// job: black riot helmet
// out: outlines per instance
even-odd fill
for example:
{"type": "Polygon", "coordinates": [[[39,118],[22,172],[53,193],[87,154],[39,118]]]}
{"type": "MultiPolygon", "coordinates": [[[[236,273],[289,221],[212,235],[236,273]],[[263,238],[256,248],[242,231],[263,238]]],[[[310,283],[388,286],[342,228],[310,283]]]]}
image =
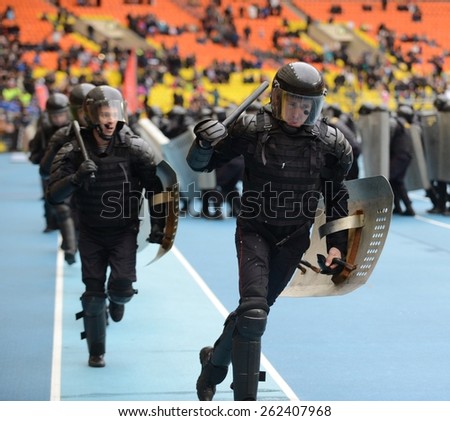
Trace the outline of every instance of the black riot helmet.
{"type": "Polygon", "coordinates": [[[322,109],[326,92],[325,84],[322,74],[314,67],[307,63],[301,62],[294,62],[283,66],[278,70],[272,82],[271,103],[273,116],[278,119],[290,123],[286,119],[287,108],[289,103],[296,100],[309,105],[303,112],[309,116],[303,124],[310,125],[314,124],[320,116],[322,109]]]}
{"type": "Polygon", "coordinates": [[[409,105],[406,104],[402,104],[398,106],[397,111],[397,115],[399,118],[403,118],[405,120],[410,124],[412,124],[414,117],[414,109],[409,105]]]}
{"type": "Polygon", "coordinates": [[[65,94],[61,93],[54,93],[49,96],[47,100],[45,109],[48,115],[49,121],[52,126],[58,128],[64,126],[70,122],[69,107],[69,99],[65,94]]]}
{"type": "Polygon", "coordinates": [[[446,95],[444,94],[439,94],[435,99],[433,104],[437,110],[438,111],[443,111],[447,112],[450,111],[450,102],[446,95]]]}
{"type": "Polygon", "coordinates": [[[52,93],[48,98],[46,102],[46,106],[45,108],[49,115],[61,113],[69,110],[69,100],[67,96],[65,94],[61,93],[52,93]]]}
{"type": "Polygon", "coordinates": [[[72,91],[71,91],[69,96],[70,108],[72,115],[73,119],[79,120],[78,112],[83,106],[84,100],[86,95],[96,86],[90,83],[82,83],[73,87],[72,91]]]}
{"type": "Polygon", "coordinates": [[[83,103],[83,108],[88,127],[95,128],[100,136],[106,140],[110,140],[112,136],[106,136],[104,135],[100,126],[100,113],[104,108],[108,108],[112,112],[117,120],[116,132],[121,130],[124,125],[128,123],[127,106],[119,90],[106,85],[102,85],[96,87],[88,92],[83,103]]]}

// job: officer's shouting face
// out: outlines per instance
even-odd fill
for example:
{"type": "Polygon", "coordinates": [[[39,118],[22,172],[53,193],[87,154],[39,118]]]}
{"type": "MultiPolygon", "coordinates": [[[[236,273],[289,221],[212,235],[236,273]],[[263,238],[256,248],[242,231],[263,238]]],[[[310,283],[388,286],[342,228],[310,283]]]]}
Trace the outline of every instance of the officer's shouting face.
{"type": "Polygon", "coordinates": [[[108,106],[100,106],[98,113],[98,119],[100,128],[103,135],[108,136],[113,136],[115,130],[118,122],[119,117],[119,113],[117,108],[108,106]]]}

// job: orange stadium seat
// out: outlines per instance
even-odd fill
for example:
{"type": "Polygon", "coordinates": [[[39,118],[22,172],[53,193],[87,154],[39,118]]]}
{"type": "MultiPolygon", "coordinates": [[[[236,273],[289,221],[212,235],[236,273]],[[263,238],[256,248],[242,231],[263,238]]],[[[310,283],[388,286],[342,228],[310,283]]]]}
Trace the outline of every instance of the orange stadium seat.
{"type": "MultiPolygon", "coordinates": [[[[368,1],[328,0],[312,0],[306,1],[294,0],[295,5],[316,20],[324,22],[332,18],[335,23],[350,23],[356,28],[363,28],[375,40],[378,27],[383,24],[390,30],[395,32],[398,36],[407,35],[415,35],[436,41],[437,46],[429,45],[425,42],[420,43],[422,50],[421,56],[423,60],[423,64],[416,66],[417,70],[427,72],[432,68],[427,61],[434,56],[441,54],[446,50],[450,50],[450,32],[446,29],[450,18],[450,1],[438,1],[428,2],[416,1],[422,13],[422,21],[413,21],[410,11],[401,11],[396,8],[400,4],[406,4],[410,2],[388,2],[387,11],[382,11],[381,2],[377,0],[368,1]],[[329,13],[333,5],[341,5],[341,13],[329,13]],[[371,5],[371,11],[364,11],[362,5],[371,5]]],[[[412,47],[412,43],[400,43],[401,50],[404,54],[412,47]]],[[[446,59],[447,68],[450,64],[450,60],[446,59]]]]}

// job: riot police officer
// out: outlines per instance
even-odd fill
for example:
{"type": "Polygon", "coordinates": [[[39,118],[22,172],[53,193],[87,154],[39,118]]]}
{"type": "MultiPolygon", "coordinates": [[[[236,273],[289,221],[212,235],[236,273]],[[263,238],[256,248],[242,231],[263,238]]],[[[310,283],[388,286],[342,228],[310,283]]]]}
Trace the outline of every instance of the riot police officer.
{"type": "MultiPolygon", "coordinates": [[[[233,391],[235,400],[257,400],[262,336],[266,327],[269,310],[290,280],[310,242],[310,232],[320,195],[324,195],[328,221],[346,216],[348,193],[343,181],[352,164],[352,148],[341,132],[319,119],[322,109],[326,92],[323,76],[315,67],[303,62],[294,62],[281,67],[273,79],[270,104],[261,108],[256,114],[243,114],[229,128],[214,119],[198,123],[194,129],[196,137],[187,157],[189,165],[196,171],[209,171],[240,155],[244,157],[245,166],[241,207],[235,237],[239,269],[239,305],[227,318],[222,333],[213,346],[203,347],[200,352],[201,372],[196,384],[198,399],[212,400],[218,384],[225,380],[230,362],[233,368],[233,391]]],[[[347,233],[343,231],[327,236],[326,272],[331,272],[339,269],[332,259],[345,257],[347,249],[347,233]]]]}
{"type": "Polygon", "coordinates": [[[438,132],[436,144],[428,145],[429,148],[435,148],[437,151],[429,151],[429,165],[433,167],[432,172],[434,176],[432,180],[432,190],[434,194],[429,196],[434,206],[426,212],[432,214],[438,214],[446,216],[450,216],[450,209],[447,208],[447,204],[450,200],[448,189],[450,182],[450,177],[448,169],[448,130],[448,124],[450,112],[450,99],[444,94],[439,94],[434,101],[434,106],[437,112],[438,132]]]}
{"type": "Polygon", "coordinates": [[[359,178],[359,166],[358,159],[361,154],[361,138],[355,122],[350,114],[344,112],[337,104],[324,105],[324,114],[328,119],[328,123],[341,131],[352,146],[353,154],[353,163],[346,177],[347,181],[359,178]]]}
{"type": "MultiPolygon", "coordinates": [[[[57,92],[50,95],[47,100],[45,110],[39,118],[35,135],[31,140],[29,146],[30,153],[29,159],[34,165],[39,165],[44,155],[51,138],[56,131],[69,124],[71,120],[69,110],[69,99],[65,94],[57,92]]],[[[46,222],[44,232],[50,232],[58,229],[58,225],[55,212],[53,208],[45,198],[45,193],[48,181],[48,177],[40,175],[43,194],[44,206],[44,215],[46,222]]]]}
{"type": "MultiPolygon", "coordinates": [[[[162,183],[156,173],[158,162],[155,154],[150,145],[125,126],[127,119],[126,103],[118,90],[105,85],[96,87],[88,92],[83,104],[88,127],[80,129],[83,142],[72,141],[61,148],[53,161],[47,198],[53,203],[61,203],[70,195],[74,194],[79,220],[79,251],[82,268],[82,280],[86,288],[81,297],[82,311],[79,315],[83,319],[89,354],[88,365],[92,367],[105,367],[104,359],[106,336],[106,300],[109,299],[109,313],[112,320],[118,323],[124,315],[124,306],[135,294],[137,237],[139,226],[138,214],[142,191],[144,187],[150,205],[155,194],[162,191],[162,183]],[[106,276],[108,267],[110,270],[108,280],[106,276]]],[[[161,244],[164,236],[165,214],[164,205],[151,205],[151,231],[148,241],[161,244]]]]}
{"type": "Polygon", "coordinates": [[[396,115],[391,116],[390,123],[390,146],[389,179],[394,195],[394,206],[393,213],[408,216],[414,216],[415,213],[412,207],[412,202],[409,197],[405,184],[405,179],[407,170],[411,162],[413,155],[413,147],[411,135],[408,129],[413,121],[414,115],[414,111],[410,105],[402,104],[398,107],[396,115]],[[405,205],[405,211],[402,210],[401,203],[405,205]]]}
{"type": "MultiPolygon", "coordinates": [[[[61,247],[64,251],[65,260],[69,264],[75,263],[75,257],[77,250],[77,228],[75,208],[71,197],[68,197],[63,203],[55,205],[54,208],[56,219],[63,241],[61,247]]],[[[40,174],[42,178],[48,181],[53,160],[60,148],[74,136],[73,129],[73,125],[69,125],[58,129],[52,136],[48,144],[44,155],[40,162],[40,174]]],[[[82,126],[86,126],[82,104],[86,95],[95,85],[88,83],[82,83],[73,87],[69,96],[69,105],[72,118],[77,121],[82,126]]]]}

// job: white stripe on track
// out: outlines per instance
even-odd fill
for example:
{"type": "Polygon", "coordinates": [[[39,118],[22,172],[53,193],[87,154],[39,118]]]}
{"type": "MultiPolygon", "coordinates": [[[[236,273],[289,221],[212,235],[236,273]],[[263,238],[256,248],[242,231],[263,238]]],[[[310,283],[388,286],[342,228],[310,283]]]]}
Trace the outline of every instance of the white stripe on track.
{"type": "Polygon", "coordinates": [[[415,218],[416,219],[421,221],[427,223],[443,228],[448,229],[450,229],[450,224],[442,222],[429,218],[424,217],[419,215],[416,215],[415,218]]]}
{"type": "MultiPolygon", "coordinates": [[[[53,340],[52,363],[51,379],[50,400],[53,401],[60,401],[61,389],[61,365],[62,343],[62,329],[63,299],[64,269],[64,251],[58,246],[56,265],[55,294],[54,326],[53,331],[53,340]]],[[[58,245],[61,244],[61,235],[58,233],[58,245]]]]}
{"type": "MultiPolygon", "coordinates": [[[[196,283],[224,318],[224,319],[228,316],[229,312],[215,295],[195,269],[190,264],[177,248],[173,246],[172,251],[177,258],[192,277],[196,283]]],[[[263,354],[261,356],[261,361],[266,370],[278,385],[284,394],[292,401],[296,401],[300,400],[295,393],[281,376],[263,354]]]]}
{"type": "MultiPolygon", "coordinates": [[[[56,269],[55,292],[54,331],[51,382],[50,401],[60,401],[61,385],[61,369],[62,335],[63,294],[64,274],[64,253],[58,246],[56,269]]],[[[180,251],[173,246],[172,251],[176,257],[192,277],[196,283],[223,317],[224,319],[228,316],[229,312],[215,295],[205,282],[180,252],[180,251]]],[[[266,370],[280,388],[283,393],[292,401],[296,401],[300,400],[295,393],[262,353],[261,361],[266,370]]],[[[58,245],[62,240],[58,234],[58,245]]]]}

